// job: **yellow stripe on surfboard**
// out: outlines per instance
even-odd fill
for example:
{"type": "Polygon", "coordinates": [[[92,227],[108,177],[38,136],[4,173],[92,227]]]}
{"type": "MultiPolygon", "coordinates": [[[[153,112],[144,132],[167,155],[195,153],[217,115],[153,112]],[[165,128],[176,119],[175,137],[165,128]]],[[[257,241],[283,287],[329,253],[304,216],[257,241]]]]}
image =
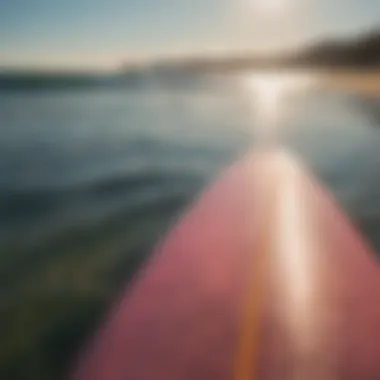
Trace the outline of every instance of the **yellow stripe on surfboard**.
{"type": "Polygon", "coordinates": [[[243,312],[243,318],[238,343],[235,366],[234,380],[257,380],[256,375],[258,371],[260,342],[260,332],[263,301],[265,296],[265,287],[268,271],[268,260],[270,256],[272,236],[272,231],[271,224],[274,211],[276,184],[273,182],[265,202],[265,215],[259,231],[258,242],[259,242],[255,248],[256,259],[253,260],[253,269],[251,275],[251,280],[248,284],[246,306],[243,312]]]}

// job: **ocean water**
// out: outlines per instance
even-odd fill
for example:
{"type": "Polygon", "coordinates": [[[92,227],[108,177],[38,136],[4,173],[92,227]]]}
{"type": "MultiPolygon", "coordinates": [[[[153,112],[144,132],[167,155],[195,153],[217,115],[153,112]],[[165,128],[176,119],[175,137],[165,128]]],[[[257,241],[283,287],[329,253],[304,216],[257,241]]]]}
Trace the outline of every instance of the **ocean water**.
{"type": "Polygon", "coordinates": [[[307,74],[282,74],[248,73],[243,75],[162,78],[148,77],[130,82],[119,77],[110,81],[62,85],[62,81],[34,84],[12,86],[12,81],[0,88],[0,329],[0,379],[49,379],[62,377],[70,362],[124,285],[133,275],[159,239],[208,184],[220,175],[224,169],[257,147],[265,137],[275,138],[293,152],[327,186],[376,250],[380,252],[380,102],[356,94],[318,88],[318,78],[307,74]]]}

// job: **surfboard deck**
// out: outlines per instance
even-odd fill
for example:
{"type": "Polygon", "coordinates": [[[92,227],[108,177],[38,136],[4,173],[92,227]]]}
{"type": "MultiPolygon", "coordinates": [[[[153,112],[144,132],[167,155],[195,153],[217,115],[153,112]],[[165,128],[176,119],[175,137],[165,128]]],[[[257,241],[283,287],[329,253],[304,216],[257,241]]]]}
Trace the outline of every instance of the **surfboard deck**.
{"type": "Polygon", "coordinates": [[[126,290],[124,297],[116,305],[81,357],[72,377],[76,380],[279,380],[355,380],[380,380],[380,271],[374,254],[327,192],[290,153],[280,150],[272,150],[253,154],[231,168],[202,195],[198,201],[173,228],[126,290]]]}

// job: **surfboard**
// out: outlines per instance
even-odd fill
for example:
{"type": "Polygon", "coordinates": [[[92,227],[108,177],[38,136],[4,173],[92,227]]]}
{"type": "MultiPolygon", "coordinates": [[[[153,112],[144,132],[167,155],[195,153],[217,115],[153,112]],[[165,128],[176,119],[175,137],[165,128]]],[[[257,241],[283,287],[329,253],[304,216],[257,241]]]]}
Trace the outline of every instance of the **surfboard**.
{"type": "Polygon", "coordinates": [[[72,378],[76,380],[235,380],[363,380],[380,379],[380,271],[374,253],[329,193],[291,153],[279,148],[254,153],[228,169],[222,177],[210,186],[171,230],[127,288],[123,297],[111,310],[106,320],[80,357],[72,378]]]}

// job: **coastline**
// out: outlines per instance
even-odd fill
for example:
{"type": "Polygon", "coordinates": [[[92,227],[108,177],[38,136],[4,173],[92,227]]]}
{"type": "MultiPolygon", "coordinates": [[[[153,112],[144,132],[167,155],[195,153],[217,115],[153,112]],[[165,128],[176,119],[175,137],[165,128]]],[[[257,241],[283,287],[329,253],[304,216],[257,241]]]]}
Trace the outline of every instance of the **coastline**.
{"type": "Polygon", "coordinates": [[[376,99],[380,99],[380,68],[375,70],[370,70],[366,71],[358,70],[347,70],[331,71],[325,72],[321,79],[320,85],[325,88],[348,92],[370,97],[376,99]]]}

